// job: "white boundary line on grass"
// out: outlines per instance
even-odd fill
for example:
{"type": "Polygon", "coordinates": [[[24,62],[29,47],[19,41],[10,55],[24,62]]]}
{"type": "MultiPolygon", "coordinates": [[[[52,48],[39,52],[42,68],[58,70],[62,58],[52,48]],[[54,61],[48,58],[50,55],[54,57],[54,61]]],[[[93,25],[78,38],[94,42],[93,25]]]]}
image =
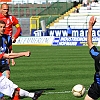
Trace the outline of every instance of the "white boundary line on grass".
{"type": "Polygon", "coordinates": [[[45,94],[60,94],[71,93],[73,91],[65,91],[63,92],[52,92],[42,93],[45,94]]]}
{"type": "MultiPolygon", "coordinates": [[[[71,91],[66,91],[62,92],[47,92],[42,94],[63,94],[68,93],[66,94],[73,92],[71,91]]],[[[87,89],[86,91],[88,91],[87,89]]]]}

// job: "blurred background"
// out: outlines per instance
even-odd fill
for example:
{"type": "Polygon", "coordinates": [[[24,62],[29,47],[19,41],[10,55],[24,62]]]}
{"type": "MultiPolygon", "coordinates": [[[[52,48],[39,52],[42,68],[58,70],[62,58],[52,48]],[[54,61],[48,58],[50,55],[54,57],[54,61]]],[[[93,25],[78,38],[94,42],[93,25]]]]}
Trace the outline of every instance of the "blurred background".
{"type": "MultiPolygon", "coordinates": [[[[100,0],[0,0],[0,2],[1,4],[5,2],[7,2],[9,5],[10,9],[9,14],[11,14],[17,17],[22,28],[22,36],[34,36],[34,31],[39,30],[42,28],[41,25],[41,21],[43,20],[45,21],[45,25],[46,29],[68,29],[66,28],[70,25],[71,28],[74,29],[78,29],[79,32],[79,29],[86,30],[88,27],[88,23],[89,19],[92,15],[96,15],[94,16],[98,17],[98,23],[96,23],[95,28],[95,29],[99,29],[100,27],[99,19],[100,5],[100,0]]],[[[15,34],[15,27],[14,29],[13,28],[15,34]]]]}
{"type": "MultiPolygon", "coordinates": [[[[82,0],[0,0],[1,4],[7,2],[9,5],[10,9],[9,13],[17,17],[19,21],[20,25],[21,24],[23,36],[30,36],[31,32],[30,34],[30,18],[33,16],[41,16],[40,21],[45,19],[46,23],[46,27],[47,26],[57,18],[59,17],[74,6],[79,5],[77,4],[82,3],[82,0]]],[[[41,28],[41,26],[38,27],[41,28]]],[[[15,29],[14,30],[15,32],[15,29]]]]}

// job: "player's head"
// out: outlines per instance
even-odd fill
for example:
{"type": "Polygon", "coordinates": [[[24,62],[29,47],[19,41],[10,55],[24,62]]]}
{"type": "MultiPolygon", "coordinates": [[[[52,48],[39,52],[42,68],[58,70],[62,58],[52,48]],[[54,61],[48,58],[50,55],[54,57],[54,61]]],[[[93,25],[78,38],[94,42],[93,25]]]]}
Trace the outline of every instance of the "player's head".
{"type": "Polygon", "coordinates": [[[6,23],[2,20],[0,20],[0,34],[1,36],[4,32],[6,27],[6,23]]]}
{"type": "Polygon", "coordinates": [[[9,5],[7,3],[3,3],[1,6],[1,12],[4,16],[8,16],[9,9],[9,5]]]}

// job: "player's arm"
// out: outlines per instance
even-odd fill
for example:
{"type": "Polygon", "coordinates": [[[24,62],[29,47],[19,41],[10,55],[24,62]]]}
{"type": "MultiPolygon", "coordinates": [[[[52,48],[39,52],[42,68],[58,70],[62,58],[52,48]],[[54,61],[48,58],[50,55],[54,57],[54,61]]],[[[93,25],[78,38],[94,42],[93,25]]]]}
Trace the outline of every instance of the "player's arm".
{"type": "Polygon", "coordinates": [[[15,25],[16,29],[16,32],[12,38],[12,41],[13,43],[17,41],[15,40],[19,37],[17,36],[20,36],[21,32],[21,28],[19,23],[15,25]]]}
{"type": "Polygon", "coordinates": [[[12,38],[13,38],[13,43],[14,41],[15,39],[15,42],[18,37],[19,35],[20,37],[21,31],[22,33],[21,27],[16,17],[13,16],[13,26],[15,26],[16,30],[16,32],[12,38]]]}
{"type": "Polygon", "coordinates": [[[92,30],[94,25],[96,21],[96,18],[93,16],[90,18],[88,31],[87,40],[88,47],[91,49],[94,45],[92,42],[92,30]]]}
{"type": "Polygon", "coordinates": [[[1,58],[6,59],[13,59],[25,56],[28,57],[31,55],[31,52],[29,51],[25,52],[21,52],[17,53],[8,53],[10,54],[4,53],[0,54],[0,59],[3,59],[1,58]]]}
{"type": "Polygon", "coordinates": [[[17,30],[15,34],[14,33],[14,37],[15,39],[19,37],[17,36],[20,36],[21,30],[20,24],[18,22],[15,26],[17,30]]]}

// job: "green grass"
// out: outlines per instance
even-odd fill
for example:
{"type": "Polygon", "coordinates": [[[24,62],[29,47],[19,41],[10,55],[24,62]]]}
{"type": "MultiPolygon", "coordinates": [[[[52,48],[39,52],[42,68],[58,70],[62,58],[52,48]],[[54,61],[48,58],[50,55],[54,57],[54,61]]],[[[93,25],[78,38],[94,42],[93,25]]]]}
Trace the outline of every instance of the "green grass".
{"type": "MultiPolygon", "coordinates": [[[[75,46],[33,46],[13,46],[14,52],[18,52],[23,51],[30,50],[32,54],[31,55],[30,57],[24,57],[16,59],[15,58],[16,64],[16,66],[11,66],[11,77],[10,79],[20,87],[29,91],[34,91],[43,89],[45,92],[46,93],[52,92],[52,94],[46,94],[42,95],[39,99],[40,100],[83,100],[84,98],[85,97],[79,98],[77,98],[73,96],[71,92],[69,93],[63,93],[61,92],[67,91],[71,91],[72,87],[77,84],[79,83],[82,84],[88,89],[88,88],[93,81],[94,66],[93,61],[89,54],[89,50],[88,47],[82,46],[79,47],[75,46]]],[[[23,98],[20,100],[32,100],[29,98],[23,98]]]]}

